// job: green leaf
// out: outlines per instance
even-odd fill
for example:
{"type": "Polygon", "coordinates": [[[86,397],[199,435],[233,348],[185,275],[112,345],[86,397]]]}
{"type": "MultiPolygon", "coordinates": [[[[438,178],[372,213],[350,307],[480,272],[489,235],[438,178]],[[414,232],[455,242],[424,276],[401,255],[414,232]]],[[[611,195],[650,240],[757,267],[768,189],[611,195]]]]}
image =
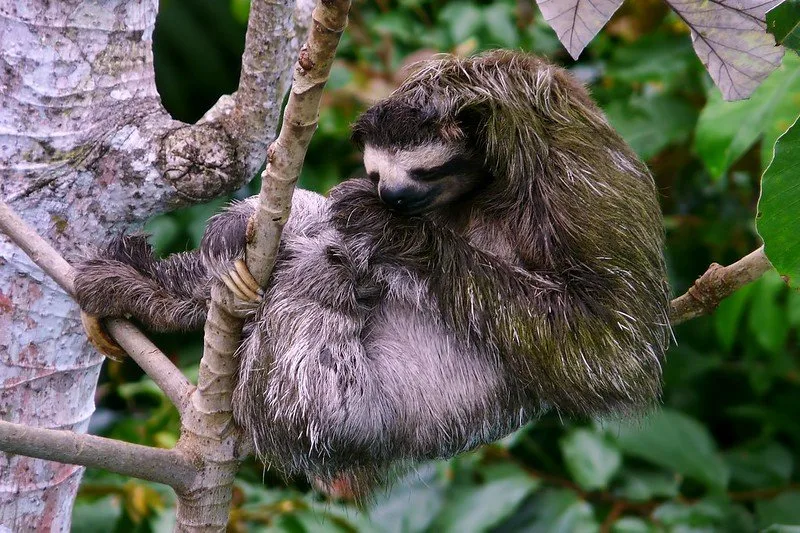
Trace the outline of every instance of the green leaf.
{"type": "Polygon", "coordinates": [[[729,452],[725,454],[726,461],[730,468],[732,480],[748,488],[766,488],[780,486],[788,482],[793,470],[793,458],[790,452],[778,443],[773,442],[759,449],[753,450],[741,450],[729,452]]]}
{"type": "Polygon", "coordinates": [[[767,12],[767,30],[774,35],[777,43],[796,51],[800,50],[800,0],[784,0],[782,3],[767,12]]]}
{"type": "Polygon", "coordinates": [[[106,496],[87,503],[79,500],[74,506],[72,514],[72,522],[71,531],[74,533],[93,533],[99,531],[109,531],[113,529],[113,525],[118,521],[122,513],[122,509],[120,503],[119,498],[115,496],[106,496]]]}
{"type": "Polygon", "coordinates": [[[789,525],[795,526],[800,525],[800,492],[794,491],[781,494],[770,500],[757,501],[755,507],[760,527],[767,527],[774,524],[789,525]]]}
{"type": "Polygon", "coordinates": [[[787,300],[787,317],[790,325],[794,328],[800,327],[800,291],[788,291],[787,300]]]}
{"type": "Polygon", "coordinates": [[[450,36],[454,44],[459,44],[475,35],[483,26],[483,17],[480,9],[470,3],[464,2],[457,2],[453,3],[449,3],[440,11],[439,20],[446,25],[449,29],[450,36]]]}
{"type": "Polygon", "coordinates": [[[486,531],[511,515],[528,495],[539,486],[539,482],[527,475],[515,475],[509,478],[490,482],[483,485],[470,487],[462,486],[455,489],[448,495],[447,502],[431,529],[435,531],[459,533],[486,531]]]}
{"type": "Polygon", "coordinates": [[[566,466],[574,480],[585,490],[605,489],[610,481],[620,468],[622,461],[621,452],[602,435],[586,429],[575,429],[568,434],[559,442],[566,466]]]}
{"type": "Polygon", "coordinates": [[[800,241],[797,237],[797,222],[800,218],[800,189],[797,185],[800,168],[800,121],[796,121],[775,145],[775,156],[762,178],[762,188],[758,206],[757,229],[765,244],[765,252],[773,265],[780,274],[787,277],[790,285],[795,288],[800,287],[800,241]]]}
{"type": "Polygon", "coordinates": [[[660,497],[667,498],[678,496],[680,480],[676,475],[663,472],[653,472],[630,470],[623,473],[620,486],[614,493],[622,497],[635,501],[646,501],[660,497]]]}
{"type": "Polygon", "coordinates": [[[689,41],[681,36],[658,34],[641,36],[642,38],[632,43],[623,44],[611,50],[612,55],[606,69],[606,77],[618,81],[626,83],[639,83],[649,81],[670,85],[678,82],[685,83],[687,72],[697,64],[696,57],[689,41]]]}
{"type": "Polygon", "coordinates": [[[610,122],[642,159],[649,159],[671,144],[682,142],[688,138],[697,120],[697,111],[685,101],[665,94],[658,94],[647,96],[637,96],[624,100],[613,100],[605,109],[610,122]]]}
{"type": "Polygon", "coordinates": [[[795,526],[778,524],[774,524],[762,530],[761,533],[800,533],[800,526],[795,526]]]}
{"type": "Polygon", "coordinates": [[[708,430],[697,421],[680,412],[664,409],[640,421],[612,422],[607,424],[624,452],[694,479],[713,489],[723,489],[727,486],[729,473],[726,465],[717,451],[716,446],[708,430]]]}
{"type": "Polygon", "coordinates": [[[519,33],[514,22],[514,12],[510,5],[501,3],[495,3],[484,8],[483,14],[485,26],[492,40],[492,45],[500,45],[505,48],[515,48],[519,47],[519,33]]]}
{"type": "Polygon", "coordinates": [[[674,502],[667,502],[656,508],[652,515],[654,520],[666,527],[666,531],[686,533],[692,532],[701,533],[716,531],[727,533],[752,533],[755,529],[755,520],[751,513],[741,505],[733,504],[726,498],[706,498],[695,503],[689,504],[674,502]]]}
{"type": "Polygon", "coordinates": [[[614,522],[611,531],[614,533],[653,533],[657,531],[656,527],[639,518],[631,517],[624,517],[614,522]]]}
{"type": "Polygon", "coordinates": [[[575,492],[568,490],[550,490],[543,493],[535,498],[532,507],[534,518],[527,527],[519,529],[522,531],[532,533],[595,533],[599,530],[599,526],[595,518],[592,506],[587,502],[581,499],[575,492]]]}
{"type": "Polygon", "coordinates": [[[709,526],[721,522],[724,516],[718,506],[706,501],[701,501],[691,505],[674,502],[667,502],[658,507],[653,513],[653,518],[668,526],[679,526],[683,525],[700,526],[709,526]]]}
{"type": "Polygon", "coordinates": [[[378,497],[369,510],[369,517],[374,523],[381,524],[386,533],[398,532],[409,533],[421,531],[425,531],[442,508],[444,501],[445,487],[443,483],[436,463],[428,463],[418,468],[395,485],[392,489],[382,496],[378,497]]]}
{"type": "Polygon", "coordinates": [[[773,272],[769,272],[757,281],[751,295],[751,303],[748,330],[750,334],[763,349],[772,355],[784,351],[789,332],[789,324],[785,306],[780,300],[784,290],[784,285],[779,276],[773,272]]]}
{"type": "Polygon", "coordinates": [[[736,338],[740,331],[740,324],[746,305],[749,300],[754,284],[749,284],[739,289],[730,296],[722,300],[713,315],[715,330],[718,339],[724,350],[729,351],[733,348],[736,338]]]}
{"type": "Polygon", "coordinates": [[[733,102],[724,102],[718,90],[710,90],[708,102],[699,117],[695,138],[695,149],[713,177],[720,177],[764,135],[764,144],[770,144],[776,128],[785,127],[797,117],[797,110],[800,105],[800,57],[794,54],[786,54],[781,66],[767,78],[748,100],[733,102]]]}

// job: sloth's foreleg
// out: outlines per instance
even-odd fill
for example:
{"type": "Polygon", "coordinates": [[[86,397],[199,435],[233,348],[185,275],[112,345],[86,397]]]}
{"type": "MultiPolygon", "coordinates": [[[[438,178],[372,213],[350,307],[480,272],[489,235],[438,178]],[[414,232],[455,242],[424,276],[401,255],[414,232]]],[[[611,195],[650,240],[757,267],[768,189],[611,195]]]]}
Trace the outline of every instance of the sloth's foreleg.
{"type": "Polygon", "coordinates": [[[114,357],[124,353],[106,333],[101,324],[102,318],[115,317],[133,317],[149,329],[157,331],[196,330],[203,326],[207,310],[208,283],[210,278],[197,252],[175,254],[163,260],[154,259],[151,247],[147,244],[145,235],[124,235],[114,240],[103,250],[76,264],[75,291],[77,300],[83,310],[82,320],[90,340],[101,352],[114,357]]]}
{"type": "MultiPolygon", "coordinates": [[[[222,281],[244,305],[245,310],[249,307],[254,309],[261,302],[264,292],[247,268],[245,260],[245,252],[248,236],[253,230],[249,222],[257,206],[258,198],[252,197],[245,200],[231,204],[226,210],[210,219],[200,246],[200,251],[205,265],[210,274],[222,281]]],[[[297,188],[292,199],[292,214],[284,230],[284,238],[289,237],[316,234],[325,224],[325,199],[321,195],[297,188]]]]}

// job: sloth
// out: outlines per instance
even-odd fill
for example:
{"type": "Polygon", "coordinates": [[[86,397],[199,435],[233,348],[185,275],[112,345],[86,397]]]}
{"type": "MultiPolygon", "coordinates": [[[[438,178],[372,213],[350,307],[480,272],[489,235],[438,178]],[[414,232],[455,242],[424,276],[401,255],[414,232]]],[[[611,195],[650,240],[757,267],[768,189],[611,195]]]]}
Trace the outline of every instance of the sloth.
{"type": "Polygon", "coordinates": [[[324,483],[344,478],[358,491],[384,479],[389,471],[425,459],[449,457],[503,437],[549,409],[571,415],[632,414],[656,404],[661,392],[661,367],[669,341],[668,292],[663,255],[663,229],[655,185],[647,169],[615,131],[581,85],[565,71],[535,56],[518,52],[494,51],[468,58],[444,56],[425,61],[396,91],[364,112],[354,125],[352,139],[363,152],[366,177],[347,180],[333,189],[327,198],[298,189],[268,286],[260,290],[243,265],[247,223],[256,206],[255,197],[235,204],[210,220],[199,250],[156,260],[142,235],[127,235],[77,266],[76,293],[83,310],[96,317],[131,316],[155,330],[189,330],[203,327],[211,285],[224,281],[247,306],[233,417],[253,441],[259,457],[289,474],[303,473],[324,483]]]}

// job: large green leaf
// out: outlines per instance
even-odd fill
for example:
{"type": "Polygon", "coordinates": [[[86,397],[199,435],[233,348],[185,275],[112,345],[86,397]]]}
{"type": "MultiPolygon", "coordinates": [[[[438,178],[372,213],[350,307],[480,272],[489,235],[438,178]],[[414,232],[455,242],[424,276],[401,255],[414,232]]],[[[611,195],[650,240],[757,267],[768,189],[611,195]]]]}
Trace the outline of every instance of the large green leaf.
{"type": "Polygon", "coordinates": [[[800,106],[800,58],[795,54],[787,54],[779,68],[769,76],[747,101],[725,102],[716,90],[709,91],[709,99],[699,118],[695,138],[695,149],[712,175],[717,178],[722,175],[762,137],[765,149],[762,153],[762,163],[766,166],[773,142],[796,117],[800,106]]]}
{"type": "Polygon", "coordinates": [[[451,492],[448,496],[447,502],[431,529],[438,532],[466,533],[486,531],[510,516],[526,497],[539,486],[539,482],[527,475],[515,475],[509,478],[496,480],[479,486],[463,486],[451,492]]]}
{"type": "Polygon", "coordinates": [[[449,33],[453,43],[458,44],[474,36],[483,26],[483,15],[480,8],[468,2],[455,2],[446,4],[448,5],[440,12],[440,19],[444,25],[449,28],[449,33]]]}
{"type": "Polygon", "coordinates": [[[620,448],[626,453],[649,461],[655,464],[692,478],[712,488],[723,489],[727,486],[729,473],[726,465],[717,451],[716,446],[707,429],[695,420],[677,411],[664,409],[641,421],[609,423],[612,435],[616,435],[620,448]]]}
{"type": "Polygon", "coordinates": [[[719,305],[713,316],[714,325],[718,340],[722,346],[726,351],[730,351],[733,346],[737,336],[740,332],[740,323],[746,306],[753,291],[754,284],[749,284],[736,291],[730,296],[722,300],[719,305]]]}
{"type": "Polygon", "coordinates": [[[775,145],[775,157],[762,178],[762,188],[758,206],[757,229],[765,244],[765,253],[779,273],[787,278],[791,286],[797,287],[800,280],[800,239],[798,239],[798,221],[800,221],[800,148],[800,126],[796,121],[775,145]]]}
{"type": "Polygon", "coordinates": [[[676,502],[667,502],[658,507],[653,513],[652,518],[667,528],[666,530],[672,532],[697,532],[718,531],[728,533],[750,533],[755,531],[755,521],[751,513],[741,505],[733,504],[728,500],[707,498],[691,504],[676,502]]]}
{"type": "Polygon", "coordinates": [[[774,35],[777,43],[796,51],[800,49],[800,0],[785,0],[779,5],[767,12],[767,30],[774,35]]]}
{"type": "Polygon", "coordinates": [[[532,505],[532,510],[535,517],[526,527],[514,529],[522,533],[594,533],[599,530],[599,526],[594,516],[594,511],[591,505],[579,497],[575,492],[568,490],[550,490],[538,495],[532,505]]]}
{"type": "Polygon", "coordinates": [[[752,489],[780,486],[788,482],[793,470],[793,457],[787,449],[777,443],[773,442],[761,448],[753,450],[740,450],[726,453],[725,458],[730,468],[732,481],[752,489]]]}
{"type": "Polygon", "coordinates": [[[656,533],[661,530],[656,525],[651,524],[640,518],[630,517],[624,517],[614,522],[611,531],[614,533],[656,533]]]}
{"type": "Polygon", "coordinates": [[[114,525],[119,519],[122,513],[120,502],[118,496],[106,496],[90,502],[78,502],[74,507],[72,515],[72,526],[71,531],[74,533],[93,533],[99,531],[109,531],[113,529],[114,525]]]}
{"type": "Polygon", "coordinates": [[[639,501],[646,501],[655,498],[671,498],[677,496],[679,492],[679,476],[663,472],[655,472],[631,470],[626,470],[622,476],[620,486],[615,490],[615,494],[630,500],[639,501]]]}
{"type": "Polygon", "coordinates": [[[420,467],[377,498],[369,510],[370,519],[376,524],[380,524],[383,531],[388,533],[397,532],[409,533],[426,530],[444,504],[445,487],[440,475],[436,464],[430,463],[420,467]]]}
{"type": "Polygon", "coordinates": [[[795,526],[800,525],[800,492],[788,492],[779,495],[770,500],[760,501],[756,502],[756,511],[760,527],[766,527],[775,524],[790,525],[795,526]]]}
{"type": "Polygon", "coordinates": [[[697,111],[685,101],[666,94],[644,96],[635,96],[628,100],[614,100],[605,110],[610,122],[642,159],[650,159],[668,145],[685,141],[689,136],[697,119],[697,111]]]}
{"type": "Polygon", "coordinates": [[[771,354],[777,354],[783,351],[789,334],[789,324],[785,306],[781,300],[785,292],[785,286],[778,275],[773,272],[769,272],[757,281],[751,293],[750,311],[748,317],[748,332],[761,348],[771,354]]]}
{"type": "Polygon", "coordinates": [[[605,489],[609,482],[619,469],[622,462],[621,452],[602,435],[587,429],[574,429],[560,441],[561,449],[567,468],[575,481],[583,488],[587,490],[605,489]]]}

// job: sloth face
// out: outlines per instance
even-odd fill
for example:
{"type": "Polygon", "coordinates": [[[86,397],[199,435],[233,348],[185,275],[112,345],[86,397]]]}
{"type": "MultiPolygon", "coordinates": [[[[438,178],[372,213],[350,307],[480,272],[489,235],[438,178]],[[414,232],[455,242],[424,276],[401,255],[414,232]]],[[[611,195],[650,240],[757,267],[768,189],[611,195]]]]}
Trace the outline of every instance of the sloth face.
{"type": "Polygon", "coordinates": [[[377,147],[366,143],[364,150],[364,164],[370,179],[377,184],[379,197],[391,208],[400,213],[410,215],[421,214],[438,209],[459,199],[476,188],[485,176],[483,165],[462,146],[440,143],[432,143],[410,148],[377,147]]]}

